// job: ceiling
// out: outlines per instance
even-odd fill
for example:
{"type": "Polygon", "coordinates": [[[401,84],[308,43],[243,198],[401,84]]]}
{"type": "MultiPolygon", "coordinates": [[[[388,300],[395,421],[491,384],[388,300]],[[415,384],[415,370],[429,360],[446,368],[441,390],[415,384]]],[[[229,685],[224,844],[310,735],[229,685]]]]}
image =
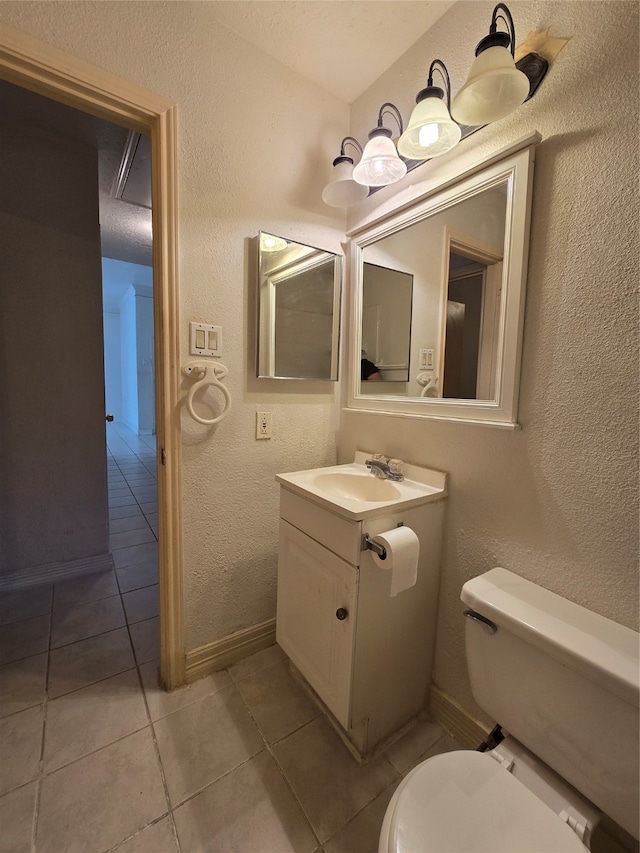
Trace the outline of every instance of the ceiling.
{"type": "Polygon", "coordinates": [[[453,0],[332,0],[214,0],[207,5],[211,15],[216,20],[299,74],[347,103],[351,103],[357,98],[419,39],[453,4],[453,0]]]}
{"type": "MultiPolygon", "coordinates": [[[[208,0],[206,8],[212,19],[233,31],[299,74],[347,103],[351,103],[388,68],[453,4],[453,0],[302,0],[208,0]]],[[[99,155],[99,188],[102,252],[105,257],[150,266],[152,261],[151,214],[147,208],[115,198],[113,189],[127,144],[127,130],[0,80],[0,99],[3,118],[41,127],[45,126],[59,133],[82,138],[97,148],[99,155]]]]}

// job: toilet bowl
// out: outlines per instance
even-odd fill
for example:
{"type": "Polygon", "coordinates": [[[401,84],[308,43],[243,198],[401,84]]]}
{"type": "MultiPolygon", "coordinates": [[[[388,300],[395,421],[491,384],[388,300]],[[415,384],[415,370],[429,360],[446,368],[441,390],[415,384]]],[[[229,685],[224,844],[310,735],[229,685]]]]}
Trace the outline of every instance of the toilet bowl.
{"type": "Polygon", "coordinates": [[[588,849],[571,826],[503,766],[498,747],[497,755],[464,750],[440,754],[422,763],[409,773],[396,790],[385,815],[379,845],[379,853],[447,853],[451,851],[468,851],[476,853],[584,853],[588,849]]]}
{"type": "Polygon", "coordinates": [[[467,662],[475,700],[510,733],[490,752],[460,750],[437,755],[416,766],[398,786],[387,808],[379,840],[379,853],[447,853],[452,850],[479,853],[581,853],[588,851],[592,832],[603,810],[633,836],[638,837],[638,770],[639,674],[638,634],[560,597],[499,567],[465,584],[460,597],[471,608],[465,612],[467,662]]]}

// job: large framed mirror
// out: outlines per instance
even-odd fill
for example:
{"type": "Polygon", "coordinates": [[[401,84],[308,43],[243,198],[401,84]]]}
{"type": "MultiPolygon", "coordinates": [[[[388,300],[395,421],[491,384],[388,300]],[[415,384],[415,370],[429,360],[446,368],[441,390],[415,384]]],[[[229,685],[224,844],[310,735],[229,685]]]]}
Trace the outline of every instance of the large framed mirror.
{"type": "Polygon", "coordinates": [[[534,148],[532,144],[475,169],[458,180],[360,230],[350,233],[352,308],[349,408],[357,410],[517,427],[517,410],[524,310],[534,148]],[[408,358],[402,373],[370,358],[371,340],[381,340],[385,333],[395,336],[401,310],[408,329],[407,337],[398,333],[408,358]],[[385,272],[387,279],[378,285],[373,301],[369,284],[372,267],[385,272]],[[399,278],[400,273],[411,281],[409,304],[399,278]],[[373,335],[376,317],[384,328],[373,335]],[[375,382],[364,374],[376,369],[375,382]],[[363,358],[372,363],[365,372],[363,358]]]}
{"type": "Polygon", "coordinates": [[[261,231],[258,237],[258,315],[257,374],[258,378],[337,380],[342,258],[330,252],[289,240],[261,231]]]}

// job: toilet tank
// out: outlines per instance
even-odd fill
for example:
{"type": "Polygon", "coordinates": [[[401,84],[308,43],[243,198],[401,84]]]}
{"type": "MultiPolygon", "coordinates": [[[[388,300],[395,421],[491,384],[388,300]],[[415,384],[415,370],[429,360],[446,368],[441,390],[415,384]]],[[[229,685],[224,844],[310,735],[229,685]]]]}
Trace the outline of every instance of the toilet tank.
{"type": "Polygon", "coordinates": [[[474,699],[495,721],[637,839],[639,835],[639,635],[632,630],[592,612],[502,568],[496,568],[464,584],[460,598],[468,608],[496,625],[496,631],[474,618],[466,619],[466,655],[474,699]]]}

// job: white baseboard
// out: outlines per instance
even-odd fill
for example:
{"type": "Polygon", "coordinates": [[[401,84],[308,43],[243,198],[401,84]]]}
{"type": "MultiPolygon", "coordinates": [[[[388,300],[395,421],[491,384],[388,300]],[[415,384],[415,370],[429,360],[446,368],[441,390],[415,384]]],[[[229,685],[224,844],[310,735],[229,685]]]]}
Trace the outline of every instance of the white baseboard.
{"type": "Polygon", "coordinates": [[[186,657],[186,683],[192,683],[198,679],[231,665],[246,657],[251,655],[274,644],[276,640],[276,620],[273,618],[237,632],[221,639],[187,652],[186,657]]]}
{"type": "Polygon", "coordinates": [[[485,739],[491,728],[484,725],[474,718],[454,699],[435,685],[431,684],[429,709],[433,718],[443,726],[464,749],[476,749],[485,739]]]}
{"type": "Polygon", "coordinates": [[[48,583],[53,583],[75,578],[103,571],[110,571],[113,567],[113,561],[111,553],[76,560],[57,562],[10,572],[0,576],[0,592],[6,592],[31,588],[48,583]]]}

